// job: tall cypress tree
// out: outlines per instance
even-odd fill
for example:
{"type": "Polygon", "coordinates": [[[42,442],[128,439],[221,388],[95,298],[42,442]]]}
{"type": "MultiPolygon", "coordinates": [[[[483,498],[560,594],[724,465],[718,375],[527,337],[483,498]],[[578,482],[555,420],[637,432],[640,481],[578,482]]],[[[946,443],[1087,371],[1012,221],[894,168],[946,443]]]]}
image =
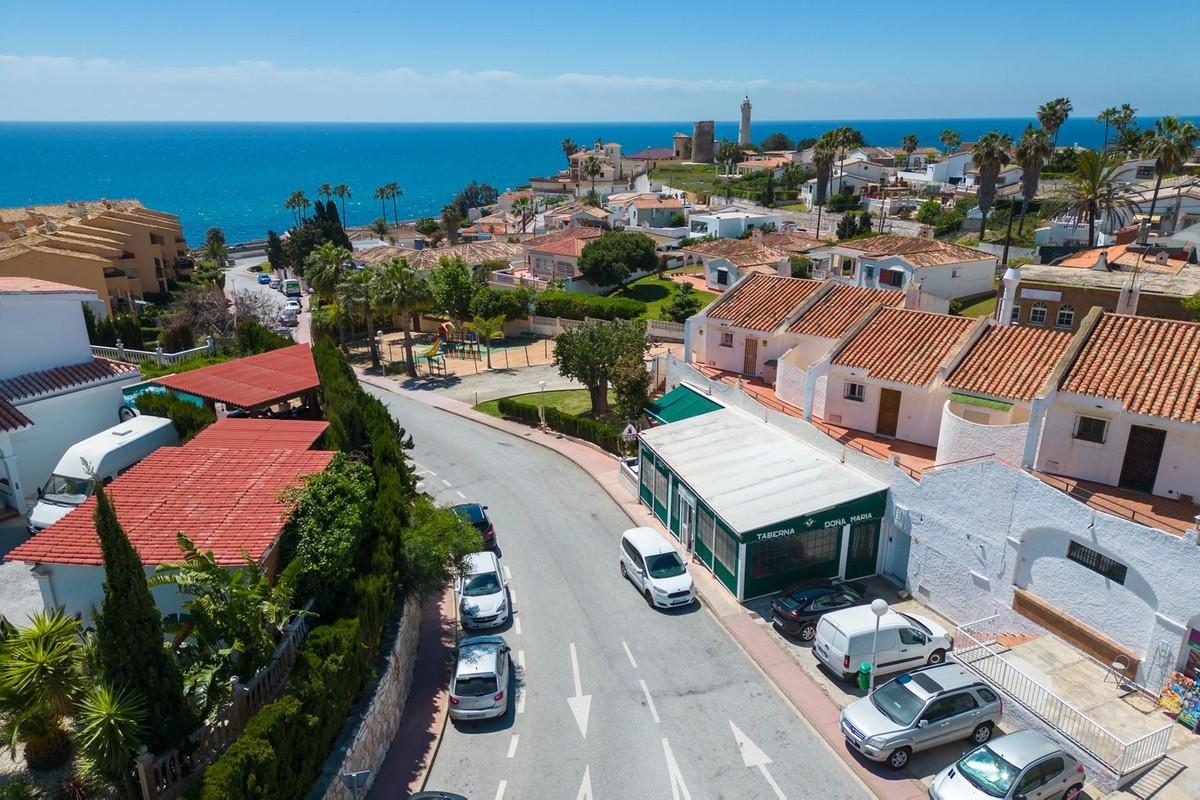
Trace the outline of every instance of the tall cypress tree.
{"type": "Polygon", "coordinates": [[[141,559],[118,521],[115,510],[100,481],[96,481],[96,507],[93,518],[99,539],[106,576],[102,609],[96,616],[97,643],[102,671],[109,684],[136,690],[147,702],[146,744],[156,753],[180,743],[191,731],[197,721],[184,696],[182,671],[165,645],[160,613],[149,588],[141,559]]]}

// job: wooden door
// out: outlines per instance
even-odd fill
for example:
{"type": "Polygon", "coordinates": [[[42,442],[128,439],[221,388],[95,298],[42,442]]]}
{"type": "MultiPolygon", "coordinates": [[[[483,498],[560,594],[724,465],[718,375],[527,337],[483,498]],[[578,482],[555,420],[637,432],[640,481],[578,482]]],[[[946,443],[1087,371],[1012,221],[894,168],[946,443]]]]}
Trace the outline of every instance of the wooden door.
{"type": "Polygon", "coordinates": [[[883,436],[895,437],[897,430],[901,398],[901,393],[896,390],[884,388],[881,391],[877,421],[876,433],[883,436]]]}
{"type": "Polygon", "coordinates": [[[743,373],[749,375],[756,375],[758,341],[757,338],[747,337],[745,341],[743,373]]]}
{"type": "Polygon", "coordinates": [[[1165,430],[1156,429],[1135,425],[1131,427],[1123,463],[1119,486],[1149,493],[1153,490],[1165,441],[1165,430]]]}

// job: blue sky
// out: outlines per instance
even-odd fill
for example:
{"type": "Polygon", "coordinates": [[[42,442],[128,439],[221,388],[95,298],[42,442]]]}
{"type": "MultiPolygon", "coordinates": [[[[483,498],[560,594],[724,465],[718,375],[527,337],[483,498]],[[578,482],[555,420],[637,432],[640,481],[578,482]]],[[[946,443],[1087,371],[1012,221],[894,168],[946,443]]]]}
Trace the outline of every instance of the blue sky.
{"type": "Polygon", "coordinates": [[[351,2],[301,0],[54,2],[0,0],[0,120],[230,120],[529,121],[733,119],[742,94],[751,94],[757,119],[906,118],[1027,116],[1045,98],[1068,95],[1080,115],[1127,101],[1147,115],[1200,113],[1200,86],[1191,46],[1200,36],[1194,0],[1162,0],[1150,8],[1101,0],[1016,0],[1006,3],[838,2],[746,5],[696,0],[686,3],[444,2],[351,2]],[[1131,19],[1141,12],[1152,16],[1140,29],[1131,19]]]}

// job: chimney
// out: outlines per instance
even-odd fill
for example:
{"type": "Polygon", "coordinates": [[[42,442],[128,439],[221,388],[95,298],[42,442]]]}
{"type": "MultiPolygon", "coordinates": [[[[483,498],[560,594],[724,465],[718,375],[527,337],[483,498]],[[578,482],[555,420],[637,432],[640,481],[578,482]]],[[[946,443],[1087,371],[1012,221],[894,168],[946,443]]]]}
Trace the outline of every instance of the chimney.
{"type": "Polygon", "coordinates": [[[1017,291],[1022,277],[1021,272],[1018,266],[1010,266],[1003,275],[1002,280],[1003,291],[1000,304],[997,313],[997,324],[1003,326],[1012,325],[1012,311],[1016,304],[1017,291]]]}
{"type": "Polygon", "coordinates": [[[1115,311],[1117,314],[1132,315],[1136,315],[1140,297],[1140,277],[1134,273],[1126,285],[1122,287],[1115,311]]]}
{"type": "Polygon", "coordinates": [[[762,246],[763,235],[761,229],[756,227],[757,228],[752,228],[751,238],[755,245],[762,246]]]}
{"type": "Polygon", "coordinates": [[[919,280],[912,278],[906,284],[904,290],[905,297],[904,302],[904,309],[920,310],[921,304],[920,300],[921,294],[921,285],[919,280]]]}
{"type": "Polygon", "coordinates": [[[1092,269],[1098,271],[1104,272],[1108,271],[1107,250],[1101,250],[1095,264],[1093,265],[1092,269]]]}

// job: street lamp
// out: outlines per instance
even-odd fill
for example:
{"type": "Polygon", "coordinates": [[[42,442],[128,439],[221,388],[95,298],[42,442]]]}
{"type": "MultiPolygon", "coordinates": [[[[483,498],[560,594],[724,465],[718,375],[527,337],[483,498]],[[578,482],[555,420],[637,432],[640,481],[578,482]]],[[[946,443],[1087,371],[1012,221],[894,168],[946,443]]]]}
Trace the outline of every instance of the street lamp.
{"type": "Polygon", "coordinates": [[[869,676],[869,682],[868,693],[873,692],[876,674],[877,648],[877,642],[880,620],[890,610],[887,602],[882,599],[877,598],[871,602],[870,608],[876,617],[876,621],[872,644],[871,670],[869,676]]]}
{"type": "Polygon", "coordinates": [[[540,411],[539,415],[541,428],[545,429],[546,425],[545,418],[545,380],[539,380],[538,383],[540,394],[540,411]]]}
{"type": "MultiPolygon", "coordinates": [[[[376,330],[376,351],[381,362],[383,362],[383,330],[376,330]]],[[[386,363],[381,363],[381,370],[384,375],[386,375],[386,363]]]]}

